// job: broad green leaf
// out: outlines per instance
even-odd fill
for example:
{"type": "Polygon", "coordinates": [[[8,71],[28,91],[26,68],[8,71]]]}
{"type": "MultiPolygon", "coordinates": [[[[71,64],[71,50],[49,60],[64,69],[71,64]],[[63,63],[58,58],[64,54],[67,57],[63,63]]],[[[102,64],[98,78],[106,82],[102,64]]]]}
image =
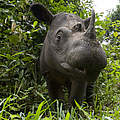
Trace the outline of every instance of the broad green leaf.
{"type": "Polygon", "coordinates": [[[34,21],[33,25],[33,29],[34,28],[37,26],[38,22],[39,21],[34,21]]]}
{"type": "Polygon", "coordinates": [[[50,0],[51,3],[53,3],[53,0],[50,0]]]}
{"type": "Polygon", "coordinates": [[[116,37],[118,36],[118,32],[114,32],[113,34],[115,38],[116,37]]]}

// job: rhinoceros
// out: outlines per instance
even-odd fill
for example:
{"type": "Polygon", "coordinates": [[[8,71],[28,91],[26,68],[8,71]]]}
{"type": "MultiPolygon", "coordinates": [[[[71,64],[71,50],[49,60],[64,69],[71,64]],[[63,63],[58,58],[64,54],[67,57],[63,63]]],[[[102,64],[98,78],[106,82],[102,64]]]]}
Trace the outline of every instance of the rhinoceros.
{"type": "Polygon", "coordinates": [[[90,17],[86,19],[82,19],[78,16],[74,14],[62,12],[55,15],[54,15],[46,8],[41,4],[36,3],[38,4],[32,4],[31,6],[31,10],[34,16],[40,20],[41,21],[43,21],[50,26],[45,39],[44,41],[44,45],[43,45],[40,57],[40,70],[42,74],[45,78],[47,82],[48,89],[48,93],[51,98],[54,99],[64,100],[64,92],[66,87],[68,90],[68,103],[71,105],[75,106],[75,104],[74,100],[81,104],[83,100],[88,99],[90,95],[91,97],[92,91],[88,88],[93,88],[91,84],[95,82],[101,71],[106,66],[107,62],[106,54],[105,53],[100,44],[96,39],[95,24],[94,26],[95,20],[95,13],[93,9],[90,17]]]}

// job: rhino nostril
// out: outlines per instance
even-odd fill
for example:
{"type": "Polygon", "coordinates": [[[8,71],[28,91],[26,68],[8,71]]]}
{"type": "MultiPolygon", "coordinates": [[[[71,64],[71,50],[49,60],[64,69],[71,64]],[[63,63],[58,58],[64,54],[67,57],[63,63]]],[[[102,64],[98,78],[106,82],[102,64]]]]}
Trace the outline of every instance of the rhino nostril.
{"type": "Polygon", "coordinates": [[[79,70],[84,71],[84,68],[82,67],[77,67],[79,70]]]}
{"type": "Polygon", "coordinates": [[[85,68],[80,66],[81,67],[77,67],[78,70],[82,72],[80,73],[86,74],[86,69],[85,68]]]}

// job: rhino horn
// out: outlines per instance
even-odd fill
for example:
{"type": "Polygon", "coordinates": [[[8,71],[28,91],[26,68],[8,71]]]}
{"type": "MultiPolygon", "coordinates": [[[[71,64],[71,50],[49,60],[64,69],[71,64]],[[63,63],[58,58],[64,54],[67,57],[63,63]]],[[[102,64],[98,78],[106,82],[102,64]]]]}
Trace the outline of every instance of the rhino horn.
{"type": "Polygon", "coordinates": [[[92,12],[92,13],[89,25],[84,35],[92,39],[95,38],[96,38],[95,29],[94,25],[95,21],[95,13],[93,9],[92,12]]]}

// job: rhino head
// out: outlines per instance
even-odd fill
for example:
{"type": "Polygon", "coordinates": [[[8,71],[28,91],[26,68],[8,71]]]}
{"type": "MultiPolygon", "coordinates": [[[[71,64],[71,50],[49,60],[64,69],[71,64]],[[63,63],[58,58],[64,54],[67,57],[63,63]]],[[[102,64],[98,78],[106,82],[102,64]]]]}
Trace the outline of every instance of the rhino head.
{"type": "Polygon", "coordinates": [[[63,100],[63,94],[64,96],[63,88],[66,86],[68,89],[70,95],[69,96],[69,103],[73,105],[74,105],[74,99],[75,99],[80,103],[86,98],[90,95],[92,94],[88,88],[89,88],[90,84],[96,80],[99,75],[100,71],[106,66],[107,62],[105,53],[100,44],[96,39],[95,26],[94,27],[95,19],[95,13],[93,9],[92,12],[91,17],[90,17],[86,19],[82,19],[78,16],[73,14],[67,13],[61,13],[54,15],[43,6],[44,5],[38,4],[34,4],[31,6],[31,10],[34,16],[36,17],[41,21],[43,21],[49,25],[50,27],[44,41],[44,45],[41,52],[40,61],[40,65],[41,73],[44,75],[48,85],[48,90],[49,96],[53,98],[54,99],[59,99],[63,100]]]}

